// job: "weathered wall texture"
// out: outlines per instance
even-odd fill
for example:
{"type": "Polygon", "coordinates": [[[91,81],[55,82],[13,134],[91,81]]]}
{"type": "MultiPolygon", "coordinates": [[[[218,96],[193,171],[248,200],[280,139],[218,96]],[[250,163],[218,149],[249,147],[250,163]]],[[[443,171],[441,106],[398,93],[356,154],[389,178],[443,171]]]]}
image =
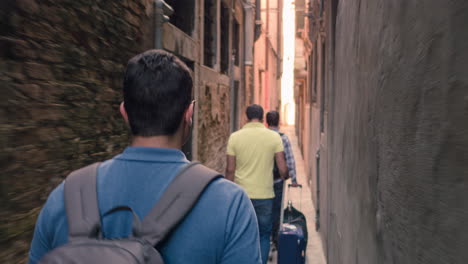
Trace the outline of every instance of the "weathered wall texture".
{"type": "Polygon", "coordinates": [[[207,166],[220,172],[224,173],[226,161],[226,149],[227,143],[230,133],[230,105],[229,77],[220,75],[214,71],[202,66],[201,73],[201,84],[199,88],[199,101],[197,102],[199,111],[198,120],[198,159],[207,166]]]}
{"type": "Polygon", "coordinates": [[[354,0],[350,1],[339,1],[336,31],[334,86],[330,93],[328,173],[330,177],[329,188],[330,223],[328,229],[328,260],[330,264],[355,263],[425,263],[468,263],[468,129],[468,1],[413,0],[354,0]]]}
{"type": "Polygon", "coordinates": [[[24,261],[37,215],[49,192],[72,170],[94,161],[106,159],[121,151],[127,143],[127,131],[118,113],[118,106],[121,99],[121,87],[123,71],[127,60],[133,55],[151,47],[153,38],[150,32],[152,24],[150,18],[152,9],[151,0],[101,1],[76,0],[46,1],[22,0],[2,0],[0,4],[0,87],[1,91],[0,110],[0,220],[0,263],[18,263],[24,261]]]}

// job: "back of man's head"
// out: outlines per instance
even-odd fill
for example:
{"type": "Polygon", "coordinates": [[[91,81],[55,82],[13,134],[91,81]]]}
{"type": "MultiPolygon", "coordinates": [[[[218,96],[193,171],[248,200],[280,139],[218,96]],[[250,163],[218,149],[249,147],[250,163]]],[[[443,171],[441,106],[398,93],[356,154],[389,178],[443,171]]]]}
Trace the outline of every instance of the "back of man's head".
{"type": "Polygon", "coordinates": [[[184,112],[191,103],[192,87],[192,78],[189,70],[186,65],[175,56],[167,52],[160,50],[150,50],[136,56],[129,60],[125,73],[123,93],[124,95],[124,105],[128,116],[129,122],[133,135],[145,137],[167,135],[173,135],[177,130],[182,120],[184,112]]]}
{"type": "Polygon", "coordinates": [[[257,119],[261,121],[263,120],[263,113],[264,113],[263,109],[260,105],[254,104],[249,106],[248,106],[246,110],[246,114],[249,121],[250,120],[257,119]]]}
{"type": "Polygon", "coordinates": [[[266,115],[266,119],[268,126],[273,127],[278,127],[279,123],[279,113],[276,111],[269,111],[266,115]]]}

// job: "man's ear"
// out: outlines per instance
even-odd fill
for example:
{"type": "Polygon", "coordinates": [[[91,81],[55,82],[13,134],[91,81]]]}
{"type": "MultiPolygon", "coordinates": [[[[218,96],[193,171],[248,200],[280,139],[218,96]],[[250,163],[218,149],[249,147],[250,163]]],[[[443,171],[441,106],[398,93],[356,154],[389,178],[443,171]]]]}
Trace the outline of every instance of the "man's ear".
{"type": "Polygon", "coordinates": [[[120,112],[126,123],[129,124],[128,117],[128,115],[126,111],[124,106],[124,102],[123,101],[120,105],[120,112]]]}
{"type": "Polygon", "coordinates": [[[184,117],[185,122],[191,125],[193,124],[193,120],[192,120],[194,108],[194,103],[192,102],[188,107],[185,112],[184,117]]]}

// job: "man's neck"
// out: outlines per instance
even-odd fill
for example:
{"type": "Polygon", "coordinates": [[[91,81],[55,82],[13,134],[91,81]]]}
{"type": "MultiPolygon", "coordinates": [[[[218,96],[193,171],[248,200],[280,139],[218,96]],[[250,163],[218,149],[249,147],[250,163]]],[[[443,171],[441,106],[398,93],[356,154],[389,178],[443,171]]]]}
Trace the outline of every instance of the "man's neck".
{"type": "Polygon", "coordinates": [[[252,119],[248,121],[251,123],[262,123],[262,121],[258,119],[252,119]]]}
{"type": "Polygon", "coordinates": [[[147,137],[135,136],[132,141],[132,142],[131,146],[136,147],[143,147],[164,148],[179,149],[179,151],[182,147],[182,144],[180,140],[179,140],[174,136],[161,136],[147,137]]]}
{"type": "Polygon", "coordinates": [[[279,127],[277,126],[268,126],[269,129],[275,130],[279,130],[279,127]]]}

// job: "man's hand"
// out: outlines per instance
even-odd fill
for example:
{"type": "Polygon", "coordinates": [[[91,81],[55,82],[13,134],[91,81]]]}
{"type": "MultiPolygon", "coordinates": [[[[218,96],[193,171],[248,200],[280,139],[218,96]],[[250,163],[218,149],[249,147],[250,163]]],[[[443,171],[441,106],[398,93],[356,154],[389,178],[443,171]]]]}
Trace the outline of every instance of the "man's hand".
{"type": "Polygon", "coordinates": [[[292,187],[297,187],[301,185],[296,182],[294,182],[289,185],[292,187]]]}
{"type": "Polygon", "coordinates": [[[298,187],[300,184],[299,185],[296,178],[292,178],[290,186],[293,187],[298,187]]]}
{"type": "Polygon", "coordinates": [[[226,176],[225,174],[226,179],[231,181],[234,182],[235,173],[236,165],[236,158],[235,156],[227,155],[227,161],[226,172],[226,176]]]}
{"type": "Polygon", "coordinates": [[[287,180],[289,178],[289,174],[288,169],[286,163],[285,156],[283,151],[276,153],[275,154],[275,159],[280,175],[283,180],[287,180]]]}

